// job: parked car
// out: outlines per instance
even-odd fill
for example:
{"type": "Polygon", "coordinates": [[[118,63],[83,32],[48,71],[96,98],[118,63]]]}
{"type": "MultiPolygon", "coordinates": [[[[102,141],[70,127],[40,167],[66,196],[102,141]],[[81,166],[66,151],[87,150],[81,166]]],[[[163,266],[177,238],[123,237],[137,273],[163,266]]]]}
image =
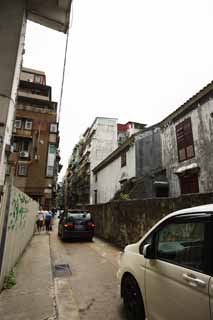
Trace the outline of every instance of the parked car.
{"type": "Polygon", "coordinates": [[[58,228],[58,234],[62,240],[66,239],[77,238],[87,239],[91,241],[94,235],[95,225],[93,221],[90,213],[83,210],[79,210],[75,209],[77,210],[69,210],[68,212],[64,212],[59,221],[58,228]]]}
{"type": "Polygon", "coordinates": [[[213,204],[190,208],[178,211],[168,215],[159,222],[137,243],[126,246],[124,252],[121,256],[120,267],[118,272],[121,288],[121,293],[127,314],[128,319],[135,320],[178,320],[182,319],[191,320],[212,320],[213,307],[213,204]]]}

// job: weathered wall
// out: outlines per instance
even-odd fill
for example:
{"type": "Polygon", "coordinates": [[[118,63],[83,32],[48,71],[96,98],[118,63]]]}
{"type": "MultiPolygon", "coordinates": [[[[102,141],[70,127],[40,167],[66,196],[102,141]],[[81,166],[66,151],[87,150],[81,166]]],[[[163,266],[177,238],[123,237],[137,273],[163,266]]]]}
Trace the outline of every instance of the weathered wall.
{"type": "Polygon", "coordinates": [[[6,232],[5,245],[2,247],[1,245],[1,253],[3,253],[3,257],[2,261],[0,279],[0,290],[2,286],[4,278],[12,269],[23,252],[25,248],[30,240],[34,232],[36,216],[38,209],[38,203],[34,201],[29,197],[25,194],[13,186],[11,189],[11,193],[5,195],[5,197],[0,213],[0,239],[2,245],[3,239],[3,228],[5,227],[6,232]],[[7,223],[4,227],[4,222],[7,215],[8,215],[7,223]]]}
{"type": "MultiPolygon", "coordinates": [[[[136,178],[143,177],[142,182],[140,185],[142,187],[140,190],[140,198],[148,198],[152,197],[152,198],[156,196],[156,191],[153,183],[156,179],[155,174],[162,169],[162,161],[161,140],[160,129],[158,125],[156,125],[151,127],[146,129],[146,130],[136,137],[136,178]]],[[[137,195],[139,192],[137,189],[137,195]]]]}
{"type": "Polygon", "coordinates": [[[192,194],[183,196],[176,198],[160,198],[140,200],[122,201],[114,201],[106,204],[94,205],[87,207],[90,211],[96,224],[96,234],[101,237],[123,248],[128,243],[132,243],[138,240],[158,221],[164,216],[174,211],[185,208],[213,202],[213,193],[207,193],[205,194],[192,194]]]}
{"type": "Polygon", "coordinates": [[[158,170],[162,169],[161,141],[160,128],[160,127],[156,125],[155,126],[148,128],[143,132],[140,135],[136,136],[136,153],[137,173],[137,177],[140,177],[148,174],[152,174],[158,170]]]}
{"type": "Polygon", "coordinates": [[[162,139],[162,156],[163,166],[166,170],[170,188],[170,196],[180,196],[180,186],[178,176],[174,173],[181,167],[196,163],[200,169],[199,176],[199,192],[211,192],[213,189],[213,120],[212,114],[213,110],[213,100],[210,96],[209,99],[204,101],[200,104],[198,104],[197,108],[189,112],[170,125],[162,129],[161,137],[162,139]],[[191,116],[192,129],[195,153],[195,157],[190,159],[179,163],[178,156],[175,126],[180,123],[191,116]]]}
{"type": "Polygon", "coordinates": [[[121,168],[121,155],[115,159],[109,164],[97,173],[97,183],[94,178],[93,188],[93,192],[97,189],[97,203],[105,203],[109,201],[113,198],[115,194],[121,187],[120,181],[126,179],[130,179],[136,176],[135,159],[135,146],[133,143],[126,151],[126,165],[121,168]]]}

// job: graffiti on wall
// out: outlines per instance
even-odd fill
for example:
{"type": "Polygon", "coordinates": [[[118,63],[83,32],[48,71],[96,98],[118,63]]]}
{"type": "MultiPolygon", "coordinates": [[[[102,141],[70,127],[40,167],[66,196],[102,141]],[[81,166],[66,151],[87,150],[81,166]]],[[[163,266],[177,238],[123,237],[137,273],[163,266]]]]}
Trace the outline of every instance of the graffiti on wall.
{"type": "Polygon", "coordinates": [[[12,204],[10,208],[8,230],[12,230],[10,231],[16,230],[20,228],[24,228],[26,224],[26,218],[28,211],[27,205],[30,201],[28,197],[23,193],[18,193],[20,192],[16,193],[15,194],[12,200],[12,204]]]}

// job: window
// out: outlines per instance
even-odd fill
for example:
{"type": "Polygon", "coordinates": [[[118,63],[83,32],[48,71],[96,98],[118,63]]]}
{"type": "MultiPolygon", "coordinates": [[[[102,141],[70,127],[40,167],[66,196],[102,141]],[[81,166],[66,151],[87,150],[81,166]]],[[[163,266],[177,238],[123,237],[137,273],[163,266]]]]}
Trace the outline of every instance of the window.
{"type": "Polygon", "coordinates": [[[54,144],[49,144],[48,149],[48,156],[47,161],[46,176],[49,177],[53,177],[54,173],[55,160],[56,156],[56,145],[54,144]]]}
{"type": "Polygon", "coordinates": [[[18,166],[17,175],[20,176],[27,176],[27,165],[23,164],[19,164],[18,166]]]}
{"type": "Polygon", "coordinates": [[[51,123],[50,126],[50,133],[57,133],[58,129],[58,127],[57,123],[51,123]]]}
{"type": "Polygon", "coordinates": [[[91,220],[91,214],[86,212],[76,212],[72,211],[74,212],[68,212],[66,216],[66,221],[71,221],[82,220],[87,221],[91,220]]]}
{"type": "Polygon", "coordinates": [[[127,166],[126,165],[127,161],[126,160],[126,152],[123,152],[121,155],[121,167],[127,166]]]}
{"type": "Polygon", "coordinates": [[[191,123],[191,118],[188,118],[176,126],[176,133],[177,141],[178,155],[179,161],[183,161],[191,158],[195,156],[194,151],[193,137],[191,123]]]}
{"type": "Polygon", "coordinates": [[[37,83],[45,85],[45,76],[41,75],[34,75],[34,82],[37,83]]]}
{"type": "Polygon", "coordinates": [[[188,222],[183,223],[172,223],[168,225],[163,227],[158,233],[157,250],[157,258],[160,259],[189,268],[194,269],[199,271],[203,271],[204,267],[204,240],[205,224],[200,222],[188,222]]]}
{"type": "Polygon", "coordinates": [[[23,141],[20,145],[20,151],[29,151],[29,142],[27,141],[23,141]]]}
{"type": "Polygon", "coordinates": [[[32,121],[30,120],[26,120],[25,123],[25,127],[23,127],[27,130],[32,130],[32,121]]]}
{"type": "Polygon", "coordinates": [[[15,122],[15,127],[16,129],[20,129],[22,126],[22,120],[20,119],[16,119],[15,122]]]}
{"type": "Polygon", "coordinates": [[[97,204],[97,190],[94,190],[94,203],[97,204]]]}
{"type": "Polygon", "coordinates": [[[13,150],[14,152],[18,152],[19,150],[19,144],[16,140],[14,143],[13,141],[13,150]]]}
{"type": "Polygon", "coordinates": [[[199,192],[198,175],[196,172],[195,174],[191,174],[185,175],[179,177],[180,180],[181,194],[197,193],[199,192]]]}
{"type": "Polygon", "coordinates": [[[52,177],[54,172],[54,167],[52,166],[47,166],[47,175],[48,177],[52,177]]]}

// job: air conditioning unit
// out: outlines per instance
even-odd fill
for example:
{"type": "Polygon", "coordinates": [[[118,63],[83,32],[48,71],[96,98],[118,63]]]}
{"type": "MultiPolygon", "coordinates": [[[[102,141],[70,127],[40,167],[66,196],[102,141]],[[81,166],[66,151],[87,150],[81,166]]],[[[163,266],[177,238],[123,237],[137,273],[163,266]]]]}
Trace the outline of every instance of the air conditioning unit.
{"type": "Polygon", "coordinates": [[[29,156],[29,152],[27,151],[21,151],[20,153],[20,157],[23,158],[28,158],[29,156]]]}

